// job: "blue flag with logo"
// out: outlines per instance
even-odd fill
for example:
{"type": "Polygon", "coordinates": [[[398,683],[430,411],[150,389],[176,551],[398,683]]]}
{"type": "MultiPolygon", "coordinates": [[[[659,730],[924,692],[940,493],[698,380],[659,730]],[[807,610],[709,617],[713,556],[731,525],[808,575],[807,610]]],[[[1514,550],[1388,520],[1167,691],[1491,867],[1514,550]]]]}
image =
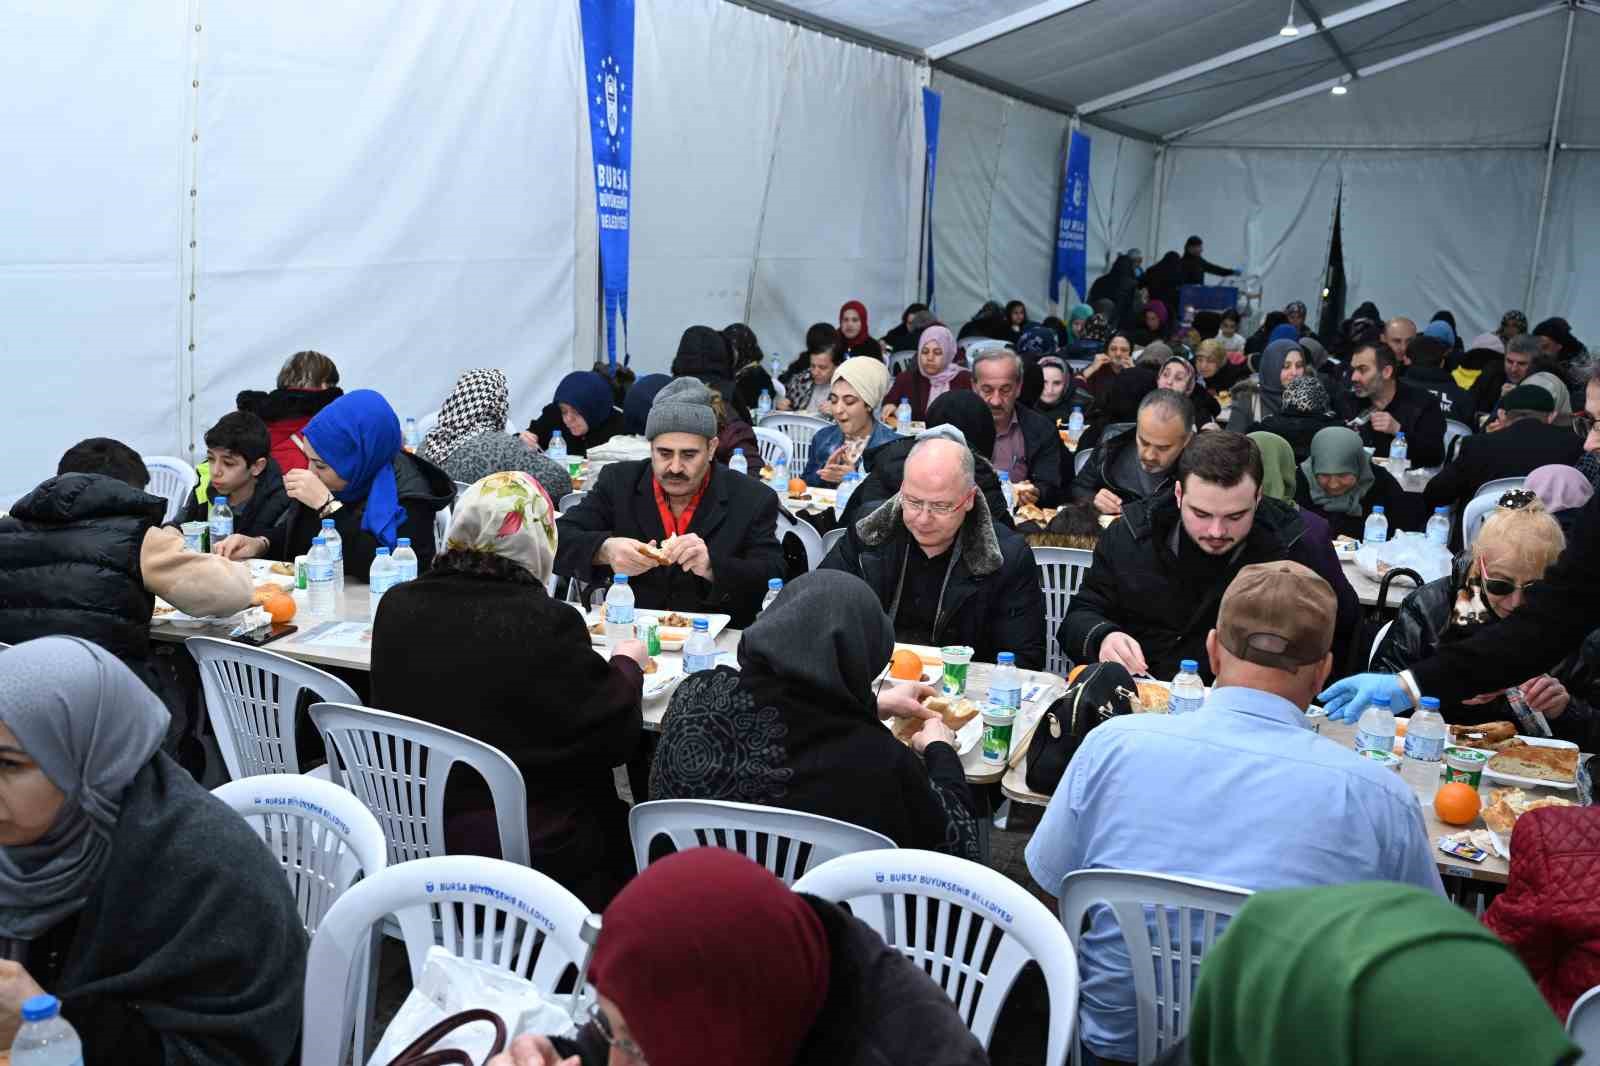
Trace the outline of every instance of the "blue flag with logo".
{"type": "Polygon", "coordinates": [[[925,302],[931,307],[934,301],[934,251],[931,228],[942,98],[938,92],[924,87],[923,91],[926,155],[925,192],[923,238],[927,242],[926,263],[926,291],[925,302]]]}
{"type": "Polygon", "coordinates": [[[619,313],[626,330],[628,312],[629,240],[631,205],[631,143],[634,109],[634,0],[579,0],[595,183],[601,276],[605,307],[605,326],[609,364],[616,366],[616,320],[619,313]]]}
{"type": "Polygon", "coordinates": [[[1075,299],[1082,300],[1087,291],[1086,272],[1086,248],[1090,171],[1090,138],[1074,129],[1070,135],[1062,189],[1055,257],[1050,286],[1050,297],[1052,301],[1060,298],[1060,287],[1063,277],[1073,286],[1075,299]]]}

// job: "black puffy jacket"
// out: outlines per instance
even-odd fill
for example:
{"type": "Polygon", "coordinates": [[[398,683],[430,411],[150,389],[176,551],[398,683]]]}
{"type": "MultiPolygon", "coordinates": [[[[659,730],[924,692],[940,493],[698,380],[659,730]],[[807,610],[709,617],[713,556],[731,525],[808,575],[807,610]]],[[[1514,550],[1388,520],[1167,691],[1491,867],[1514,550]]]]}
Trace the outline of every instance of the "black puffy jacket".
{"type": "Polygon", "coordinates": [[[0,519],[0,642],[17,643],[48,635],[78,636],[98,644],[136,668],[149,654],[149,625],[155,598],[142,584],[140,554],[146,531],[162,522],[167,502],[106,475],[73,473],[50,478],[15,503],[8,518],[0,519]]]}
{"type": "MultiPolygon", "coordinates": [[[[903,481],[905,464],[916,438],[903,437],[864,452],[862,463],[868,474],[851,493],[844,512],[840,518],[840,525],[851,525],[872,512],[899,492],[903,481]]],[[[987,457],[974,451],[975,482],[989,505],[991,517],[998,523],[1014,529],[1013,520],[1005,505],[1005,500],[996,471],[987,457]]]]}

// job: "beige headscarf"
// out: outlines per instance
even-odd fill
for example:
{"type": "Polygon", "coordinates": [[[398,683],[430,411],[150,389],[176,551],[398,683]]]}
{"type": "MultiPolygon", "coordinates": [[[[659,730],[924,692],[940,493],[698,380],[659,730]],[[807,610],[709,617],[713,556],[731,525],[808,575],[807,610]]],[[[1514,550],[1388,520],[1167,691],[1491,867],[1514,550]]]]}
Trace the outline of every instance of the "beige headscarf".
{"type": "Polygon", "coordinates": [[[447,550],[484,552],[505,558],[523,567],[545,584],[550,580],[557,544],[553,505],[540,483],[524,472],[500,472],[481,479],[459,496],[447,534],[447,550]]]}
{"type": "Polygon", "coordinates": [[[886,366],[881,360],[869,357],[852,357],[844,361],[834,372],[833,381],[845,380],[857,392],[867,409],[876,415],[890,386],[890,380],[886,366]]]}

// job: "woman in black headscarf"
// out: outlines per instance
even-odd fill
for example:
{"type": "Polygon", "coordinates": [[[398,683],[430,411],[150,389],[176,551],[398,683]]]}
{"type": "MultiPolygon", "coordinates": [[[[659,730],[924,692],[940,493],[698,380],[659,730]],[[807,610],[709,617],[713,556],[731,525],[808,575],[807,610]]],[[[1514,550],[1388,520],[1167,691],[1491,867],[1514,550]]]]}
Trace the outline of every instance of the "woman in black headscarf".
{"type": "Polygon", "coordinates": [[[915,696],[933,691],[918,684],[873,686],[894,651],[894,629],[869,586],[856,575],[824,569],[805,575],[788,585],[740,639],[737,670],[724,666],[690,675],[672,696],[650,778],[650,799],[714,799],[763,804],[832,817],[883,833],[899,846],[944,851],[975,860],[981,859],[976,809],[951,732],[938,717],[925,720],[906,746],[880,720],[893,716],[920,717],[915,696]]]}

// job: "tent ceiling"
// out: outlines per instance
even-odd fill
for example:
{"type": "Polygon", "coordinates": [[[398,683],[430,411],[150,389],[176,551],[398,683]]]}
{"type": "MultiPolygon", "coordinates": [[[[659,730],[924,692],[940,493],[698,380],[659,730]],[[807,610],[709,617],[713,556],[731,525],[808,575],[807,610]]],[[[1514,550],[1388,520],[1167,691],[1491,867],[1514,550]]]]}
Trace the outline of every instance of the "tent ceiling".
{"type": "MultiPolygon", "coordinates": [[[[1565,10],[1566,0],[1310,0],[1294,0],[1299,37],[1279,37],[1289,6],[1286,0],[1070,0],[777,0],[738,0],[777,9],[892,42],[954,72],[970,75],[1002,90],[1153,139],[1163,139],[1252,106],[1389,61],[1524,13],[1565,10]]],[[[1527,71],[1542,95],[1553,74],[1535,62],[1527,71]]]]}

